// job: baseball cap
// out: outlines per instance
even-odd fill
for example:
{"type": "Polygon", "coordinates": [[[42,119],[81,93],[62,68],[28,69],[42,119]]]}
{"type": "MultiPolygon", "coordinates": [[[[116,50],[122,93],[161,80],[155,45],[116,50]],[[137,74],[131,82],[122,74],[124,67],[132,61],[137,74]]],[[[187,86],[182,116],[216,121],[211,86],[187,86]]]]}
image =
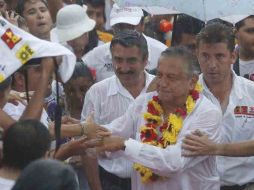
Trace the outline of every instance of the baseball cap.
{"type": "Polygon", "coordinates": [[[119,23],[124,23],[133,25],[137,25],[140,23],[141,19],[144,15],[142,9],[138,7],[125,7],[121,8],[116,4],[114,4],[110,14],[110,26],[112,26],[119,23]]]}

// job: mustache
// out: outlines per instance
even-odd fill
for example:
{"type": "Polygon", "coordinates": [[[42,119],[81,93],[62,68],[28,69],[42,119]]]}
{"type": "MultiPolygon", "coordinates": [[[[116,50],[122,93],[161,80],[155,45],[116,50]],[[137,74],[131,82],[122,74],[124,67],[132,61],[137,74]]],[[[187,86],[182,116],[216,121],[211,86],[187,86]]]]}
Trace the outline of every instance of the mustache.
{"type": "Polygon", "coordinates": [[[131,71],[124,72],[117,69],[116,72],[119,74],[123,74],[124,76],[124,74],[128,75],[131,74],[135,74],[133,73],[135,72],[131,71]]]}

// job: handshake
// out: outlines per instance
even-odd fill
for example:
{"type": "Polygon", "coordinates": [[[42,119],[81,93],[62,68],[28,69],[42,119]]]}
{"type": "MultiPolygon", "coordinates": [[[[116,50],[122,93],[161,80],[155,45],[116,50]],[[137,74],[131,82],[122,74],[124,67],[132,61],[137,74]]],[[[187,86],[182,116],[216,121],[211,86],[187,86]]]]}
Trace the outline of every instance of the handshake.
{"type": "Polygon", "coordinates": [[[103,151],[114,152],[120,150],[124,150],[125,146],[124,143],[125,139],[123,137],[117,136],[113,136],[109,130],[95,123],[91,116],[89,116],[86,120],[85,122],[81,123],[81,134],[87,137],[87,143],[95,147],[98,153],[99,152],[105,152],[103,151]]]}
{"type": "MultiPolygon", "coordinates": [[[[80,123],[80,121],[69,117],[64,117],[62,120],[61,133],[61,137],[64,138],[69,138],[76,137],[71,141],[69,143],[68,150],[70,150],[71,151],[73,155],[78,155],[83,154],[85,153],[87,148],[96,148],[97,153],[106,152],[104,151],[113,152],[120,150],[124,150],[125,146],[124,143],[125,139],[119,136],[113,136],[109,130],[95,123],[91,115],[84,122],[80,123]]],[[[52,122],[49,126],[49,130],[52,137],[54,136],[54,123],[52,122]]]]}

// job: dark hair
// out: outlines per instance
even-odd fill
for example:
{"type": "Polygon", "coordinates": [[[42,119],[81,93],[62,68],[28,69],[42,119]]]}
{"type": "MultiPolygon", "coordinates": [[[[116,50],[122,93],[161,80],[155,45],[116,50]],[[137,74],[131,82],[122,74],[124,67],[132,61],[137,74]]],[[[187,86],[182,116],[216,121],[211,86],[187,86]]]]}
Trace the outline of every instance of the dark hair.
{"type": "Polygon", "coordinates": [[[50,136],[49,132],[45,126],[40,122],[36,120],[22,120],[15,123],[8,128],[4,134],[3,139],[3,165],[6,166],[22,170],[25,167],[31,162],[37,159],[42,158],[49,149],[51,140],[50,141],[50,136]]]}
{"type": "Polygon", "coordinates": [[[233,30],[233,28],[220,23],[211,23],[213,24],[209,24],[204,28],[203,28],[197,36],[197,46],[199,46],[201,42],[204,43],[212,44],[215,43],[226,43],[228,48],[231,52],[233,52],[235,47],[235,36],[233,30]]]}
{"type": "Polygon", "coordinates": [[[177,47],[172,47],[168,48],[161,53],[161,56],[170,57],[178,57],[183,59],[184,61],[184,67],[186,70],[187,75],[188,73],[188,77],[191,77],[196,74],[196,75],[200,73],[200,70],[199,65],[197,59],[186,47],[180,46],[175,46],[177,47]]]}
{"type": "Polygon", "coordinates": [[[115,44],[119,44],[125,47],[131,47],[135,46],[138,47],[142,54],[142,56],[143,60],[147,58],[148,56],[148,49],[147,42],[142,33],[140,33],[134,30],[123,30],[125,31],[120,31],[116,33],[116,34],[113,38],[111,42],[110,47],[111,53],[112,51],[112,49],[115,44]]]}
{"type": "Polygon", "coordinates": [[[174,43],[178,44],[181,42],[182,38],[182,34],[186,34],[195,35],[199,33],[201,29],[205,26],[205,24],[204,22],[199,20],[195,18],[184,14],[180,14],[179,16],[178,14],[174,27],[175,27],[174,32],[174,43]]]}
{"type": "Polygon", "coordinates": [[[94,29],[88,32],[89,38],[88,44],[86,45],[84,53],[88,53],[90,51],[94,48],[98,46],[99,40],[99,38],[95,28],[94,29]]]}
{"type": "Polygon", "coordinates": [[[11,76],[7,78],[3,81],[1,82],[0,83],[0,91],[2,92],[7,89],[7,88],[11,86],[12,81],[12,77],[11,76]]]}
{"type": "Polygon", "coordinates": [[[73,79],[75,79],[79,77],[86,77],[94,83],[95,82],[93,78],[92,72],[91,71],[83,62],[79,61],[77,62],[76,62],[75,66],[74,71],[70,80],[73,79]]]}
{"type": "Polygon", "coordinates": [[[103,7],[103,14],[104,22],[106,22],[106,18],[105,9],[104,10],[105,6],[105,0],[80,0],[82,1],[78,4],[82,4],[80,5],[85,4],[85,5],[89,4],[93,7],[97,8],[99,7],[103,7]]]}
{"type": "Polygon", "coordinates": [[[250,19],[248,18],[254,19],[254,15],[251,15],[242,20],[236,23],[235,26],[236,30],[239,30],[244,24],[246,19],[250,19]]]}
{"type": "Polygon", "coordinates": [[[105,7],[105,0],[82,0],[82,3],[85,4],[89,4],[94,7],[98,7],[102,6],[105,7]]]}
{"type": "Polygon", "coordinates": [[[231,23],[218,18],[216,18],[211,20],[210,20],[206,23],[209,24],[218,23],[223,24],[229,27],[233,27],[233,24],[231,23]]]}
{"type": "MultiPolygon", "coordinates": [[[[16,88],[15,87],[16,82],[15,79],[15,73],[20,73],[24,75],[26,78],[27,76],[27,71],[30,67],[31,69],[31,66],[36,66],[37,64],[37,66],[41,64],[42,58],[34,58],[32,59],[31,59],[26,63],[19,68],[14,74],[13,77],[14,75],[12,82],[12,87],[16,88]]],[[[28,85],[27,83],[26,85],[28,85]]]]}
{"type": "Polygon", "coordinates": [[[45,160],[41,159],[33,162],[26,167],[23,171],[12,189],[13,190],[78,190],[78,183],[76,175],[72,168],[68,165],[56,160],[45,160]]]}
{"type": "MultiPolygon", "coordinates": [[[[25,3],[28,3],[32,0],[18,0],[16,11],[20,16],[23,16],[24,9],[25,3]]],[[[46,0],[39,0],[44,3],[47,8],[48,6],[48,4],[46,0]]]]}

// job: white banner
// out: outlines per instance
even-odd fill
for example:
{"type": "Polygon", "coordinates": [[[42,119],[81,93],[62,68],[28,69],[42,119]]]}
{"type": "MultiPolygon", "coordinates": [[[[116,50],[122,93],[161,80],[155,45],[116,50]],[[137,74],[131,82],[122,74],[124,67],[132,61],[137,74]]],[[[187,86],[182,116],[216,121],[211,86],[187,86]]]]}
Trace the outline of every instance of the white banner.
{"type": "Polygon", "coordinates": [[[33,58],[47,57],[58,56],[63,56],[61,65],[59,67],[59,72],[63,82],[68,81],[72,75],[76,62],[76,56],[69,50],[63,46],[59,44],[39,39],[34,36],[15,26],[10,23],[2,17],[0,17],[0,82],[4,80],[13,73],[17,70],[23,65],[27,63],[27,61],[33,58]]]}

